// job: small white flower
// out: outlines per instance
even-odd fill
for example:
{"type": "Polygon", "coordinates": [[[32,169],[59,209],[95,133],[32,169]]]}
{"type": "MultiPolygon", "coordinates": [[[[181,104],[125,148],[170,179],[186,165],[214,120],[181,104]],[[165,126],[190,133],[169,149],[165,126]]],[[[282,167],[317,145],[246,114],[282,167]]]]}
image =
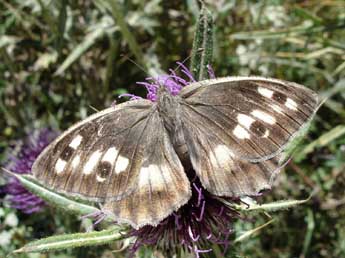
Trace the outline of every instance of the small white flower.
{"type": "Polygon", "coordinates": [[[0,233],[0,246],[4,247],[2,248],[9,247],[7,246],[11,243],[12,233],[13,232],[7,231],[3,231],[1,232],[0,233]]]}
{"type": "Polygon", "coordinates": [[[245,54],[247,51],[247,50],[246,46],[242,45],[238,45],[236,49],[236,54],[239,55],[245,54]]]}
{"type": "Polygon", "coordinates": [[[9,226],[12,227],[16,227],[18,224],[18,219],[16,215],[14,214],[16,213],[9,213],[6,217],[4,223],[4,224],[9,226]]]}
{"type": "Polygon", "coordinates": [[[265,10],[264,14],[265,14],[266,19],[272,23],[274,27],[284,27],[285,23],[286,25],[287,17],[286,12],[283,6],[275,6],[271,5],[273,6],[268,6],[265,10]]]}

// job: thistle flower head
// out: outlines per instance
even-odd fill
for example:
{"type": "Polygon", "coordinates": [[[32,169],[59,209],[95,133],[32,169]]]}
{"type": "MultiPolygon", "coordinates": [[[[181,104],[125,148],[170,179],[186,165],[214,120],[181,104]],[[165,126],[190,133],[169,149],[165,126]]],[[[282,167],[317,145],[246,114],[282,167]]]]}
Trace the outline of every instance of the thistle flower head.
{"type": "Polygon", "coordinates": [[[239,217],[239,213],[227,203],[234,203],[239,201],[234,199],[214,196],[203,188],[197,177],[192,180],[192,197],[187,203],[164,220],[156,227],[150,226],[145,226],[137,230],[132,230],[129,235],[137,238],[131,249],[132,253],[136,252],[141,246],[155,246],[167,253],[168,256],[181,252],[181,248],[185,252],[194,253],[195,257],[199,257],[203,253],[207,253],[212,251],[211,246],[215,244],[223,247],[223,253],[226,252],[230,244],[230,236],[233,231],[232,226],[234,219],[239,217]]]}
{"type": "MultiPolygon", "coordinates": [[[[56,132],[50,129],[43,129],[32,133],[23,141],[18,141],[14,146],[8,158],[6,166],[7,169],[15,173],[22,174],[30,174],[33,163],[38,156],[49,143],[57,136],[56,132]]],[[[10,177],[3,190],[6,194],[6,200],[10,203],[10,207],[20,210],[24,213],[30,214],[39,211],[44,206],[44,202],[39,198],[24,188],[20,182],[15,177],[10,177]]]]}
{"type": "MultiPolygon", "coordinates": [[[[197,81],[193,77],[192,73],[189,70],[183,63],[177,62],[180,71],[186,78],[178,76],[175,70],[170,69],[168,74],[160,75],[156,77],[148,77],[145,82],[137,82],[137,84],[145,87],[147,91],[147,99],[153,102],[157,102],[157,93],[159,86],[163,86],[175,97],[181,90],[184,87],[191,83],[197,81]]],[[[119,96],[121,97],[125,96],[130,97],[130,100],[140,99],[141,97],[131,94],[126,93],[119,96]]],[[[211,67],[209,65],[208,70],[210,78],[214,78],[214,73],[211,67]]]]}

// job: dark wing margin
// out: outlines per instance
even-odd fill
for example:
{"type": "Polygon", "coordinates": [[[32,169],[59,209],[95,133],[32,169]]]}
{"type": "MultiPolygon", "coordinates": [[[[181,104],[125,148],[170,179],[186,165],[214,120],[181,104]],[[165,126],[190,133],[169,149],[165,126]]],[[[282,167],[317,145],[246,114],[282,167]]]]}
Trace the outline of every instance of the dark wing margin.
{"type": "Polygon", "coordinates": [[[229,77],[198,82],[185,87],[180,93],[181,101],[181,120],[186,143],[192,164],[204,187],[214,194],[219,195],[236,197],[248,195],[256,195],[262,190],[270,188],[274,177],[281,168],[280,154],[301,128],[307,124],[315,114],[318,104],[317,95],[312,91],[298,84],[272,79],[257,77],[229,77]]]}
{"type": "Polygon", "coordinates": [[[108,211],[114,214],[118,222],[125,222],[130,224],[135,228],[139,228],[145,225],[150,225],[155,226],[161,221],[188,201],[191,196],[190,184],[183,167],[170,141],[168,134],[157,112],[153,114],[149,123],[143,140],[146,144],[146,149],[144,159],[139,174],[139,179],[135,185],[137,190],[130,195],[118,201],[106,201],[103,210],[108,211]]]}

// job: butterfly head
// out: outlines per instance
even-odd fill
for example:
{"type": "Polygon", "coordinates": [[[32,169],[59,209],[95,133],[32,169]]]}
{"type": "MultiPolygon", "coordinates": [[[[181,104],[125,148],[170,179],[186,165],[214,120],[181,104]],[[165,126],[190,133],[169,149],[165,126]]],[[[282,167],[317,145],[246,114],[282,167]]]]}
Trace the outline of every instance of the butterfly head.
{"type": "Polygon", "coordinates": [[[176,108],[177,103],[176,99],[171,93],[168,88],[167,89],[164,85],[160,85],[157,92],[157,101],[159,110],[165,113],[170,113],[172,109],[176,108]]]}

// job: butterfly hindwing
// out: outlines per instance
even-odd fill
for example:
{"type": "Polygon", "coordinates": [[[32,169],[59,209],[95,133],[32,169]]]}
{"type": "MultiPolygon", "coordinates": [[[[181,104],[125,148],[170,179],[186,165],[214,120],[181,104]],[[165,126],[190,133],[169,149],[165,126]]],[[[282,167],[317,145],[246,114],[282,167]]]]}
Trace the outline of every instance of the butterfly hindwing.
{"type": "Polygon", "coordinates": [[[183,167],[171,143],[167,132],[158,114],[156,112],[151,118],[152,122],[148,124],[146,139],[146,156],[139,173],[139,179],[136,184],[136,190],[131,195],[116,202],[106,202],[102,209],[111,211],[120,222],[127,222],[136,228],[138,228],[146,224],[155,225],[170,214],[188,201],[191,195],[190,184],[183,167]]]}
{"type": "Polygon", "coordinates": [[[210,135],[206,129],[194,124],[190,123],[187,129],[184,130],[191,160],[194,169],[204,187],[210,192],[218,196],[223,196],[236,197],[248,195],[257,195],[261,190],[270,189],[272,181],[276,173],[280,169],[279,156],[263,161],[255,163],[245,160],[236,158],[232,153],[230,147],[227,146],[214,135],[210,135]]]}
{"type": "Polygon", "coordinates": [[[182,98],[181,105],[181,122],[191,162],[204,187],[214,194],[237,197],[247,195],[255,195],[261,190],[270,188],[274,176],[281,165],[279,161],[280,154],[288,143],[294,136],[313,116],[317,107],[317,95],[309,89],[293,83],[257,77],[231,77],[204,81],[193,84],[183,89],[180,94],[182,98]]]}

